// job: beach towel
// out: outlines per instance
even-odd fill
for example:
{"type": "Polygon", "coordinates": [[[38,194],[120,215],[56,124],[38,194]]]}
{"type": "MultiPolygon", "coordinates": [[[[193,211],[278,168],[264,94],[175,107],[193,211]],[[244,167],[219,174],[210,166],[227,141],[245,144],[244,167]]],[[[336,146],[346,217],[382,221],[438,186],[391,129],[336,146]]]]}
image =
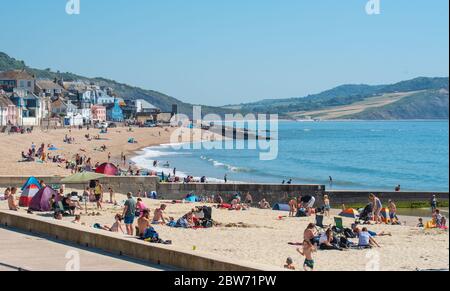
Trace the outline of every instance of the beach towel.
{"type": "Polygon", "coordinates": [[[153,227],[150,227],[146,229],[144,235],[144,240],[149,239],[159,239],[159,235],[153,227]]]}
{"type": "Polygon", "coordinates": [[[219,205],[219,208],[224,209],[229,209],[233,206],[230,204],[223,203],[219,205]]]}

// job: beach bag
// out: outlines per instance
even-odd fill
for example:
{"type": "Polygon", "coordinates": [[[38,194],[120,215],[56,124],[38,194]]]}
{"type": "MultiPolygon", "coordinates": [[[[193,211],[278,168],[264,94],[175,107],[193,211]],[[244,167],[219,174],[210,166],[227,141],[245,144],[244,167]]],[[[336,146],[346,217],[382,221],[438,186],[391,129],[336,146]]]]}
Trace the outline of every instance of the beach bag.
{"type": "Polygon", "coordinates": [[[307,217],[307,215],[304,209],[299,209],[296,215],[296,217],[307,217]]]}
{"type": "Polygon", "coordinates": [[[351,229],[347,228],[345,229],[344,230],[344,234],[346,238],[356,238],[356,235],[351,229]]]}
{"type": "Polygon", "coordinates": [[[204,219],[202,222],[202,226],[205,228],[209,228],[213,227],[213,221],[209,219],[204,219]]]}
{"type": "Polygon", "coordinates": [[[339,247],[344,248],[349,248],[351,246],[351,242],[346,238],[345,237],[341,237],[339,241],[339,247]]]}

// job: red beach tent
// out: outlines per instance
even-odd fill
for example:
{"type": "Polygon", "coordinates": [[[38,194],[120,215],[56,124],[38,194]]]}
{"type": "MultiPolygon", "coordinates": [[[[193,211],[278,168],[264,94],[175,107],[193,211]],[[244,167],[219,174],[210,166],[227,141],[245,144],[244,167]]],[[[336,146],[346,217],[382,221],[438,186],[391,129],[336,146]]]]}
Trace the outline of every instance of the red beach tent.
{"type": "Polygon", "coordinates": [[[105,163],[96,168],[95,172],[101,174],[112,176],[117,176],[119,172],[118,168],[114,165],[110,163],[105,163]]]}
{"type": "Polygon", "coordinates": [[[30,204],[33,197],[38,193],[40,189],[39,186],[38,186],[34,184],[30,184],[24,189],[20,197],[19,202],[19,206],[22,207],[29,207],[30,204]]]}

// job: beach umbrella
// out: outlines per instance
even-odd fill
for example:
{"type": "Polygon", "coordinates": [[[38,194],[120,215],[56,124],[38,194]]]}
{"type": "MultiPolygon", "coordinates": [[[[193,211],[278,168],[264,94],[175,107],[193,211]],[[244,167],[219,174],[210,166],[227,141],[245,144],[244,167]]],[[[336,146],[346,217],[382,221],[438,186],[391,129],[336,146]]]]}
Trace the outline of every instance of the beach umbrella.
{"type": "Polygon", "coordinates": [[[111,176],[117,176],[119,172],[119,169],[114,165],[110,163],[105,163],[96,168],[95,172],[101,174],[103,174],[111,176]]]}
{"type": "Polygon", "coordinates": [[[343,211],[339,214],[339,216],[351,218],[355,218],[359,217],[359,212],[356,210],[352,208],[348,208],[350,209],[347,209],[343,211]]]}
{"type": "Polygon", "coordinates": [[[61,183],[73,184],[77,184],[88,183],[89,181],[96,180],[106,177],[105,175],[97,173],[89,172],[83,172],[81,173],[77,173],[61,180],[61,183]]]}

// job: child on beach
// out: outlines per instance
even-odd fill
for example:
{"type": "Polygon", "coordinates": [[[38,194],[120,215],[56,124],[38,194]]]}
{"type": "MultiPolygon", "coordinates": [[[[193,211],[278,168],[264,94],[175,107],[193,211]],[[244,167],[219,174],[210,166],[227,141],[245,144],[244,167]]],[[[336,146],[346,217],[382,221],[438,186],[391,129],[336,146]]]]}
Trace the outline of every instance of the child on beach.
{"type": "Polygon", "coordinates": [[[314,271],[315,263],[315,262],[312,255],[317,250],[309,240],[304,240],[303,245],[303,249],[302,251],[299,247],[297,250],[301,255],[305,257],[304,266],[304,270],[307,271],[314,271]]]}
{"type": "Polygon", "coordinates": [[[288,259],[287,257],[286,263],[287,264],[283,267],[288,270],[292,270],[295,271],[296,269],[294,265],[293,264],[293,259],[289,257],[288,259]]]}
{"type": "Polygon", "coordinates": [[[295,217],[297,213],[297,200],[294,198],[290,200],[289,205],[290,208],[289,217],[295,217]]]}
{"type": "Polygon", "coordinates": [[[417,226],[419,228],[424,228],[423,218],[419,218],[419,222],[417,226]]]}
{"type": "Polygon", "coordinates": [[[110,199],[110,203],[116,205],[117,203],[115,199],[115,194],[114,190],[110,187],[109,189],[110,199]]]}
{"type": "Polygon", "coordinates": [[[13,187],[10,192],[10,193],[8,197],[8,204],[9,210],[14,211],[18,211],[19,209],[18,204],[17,206],[15,195],[17,191],[17,188],[13,187]]]}

